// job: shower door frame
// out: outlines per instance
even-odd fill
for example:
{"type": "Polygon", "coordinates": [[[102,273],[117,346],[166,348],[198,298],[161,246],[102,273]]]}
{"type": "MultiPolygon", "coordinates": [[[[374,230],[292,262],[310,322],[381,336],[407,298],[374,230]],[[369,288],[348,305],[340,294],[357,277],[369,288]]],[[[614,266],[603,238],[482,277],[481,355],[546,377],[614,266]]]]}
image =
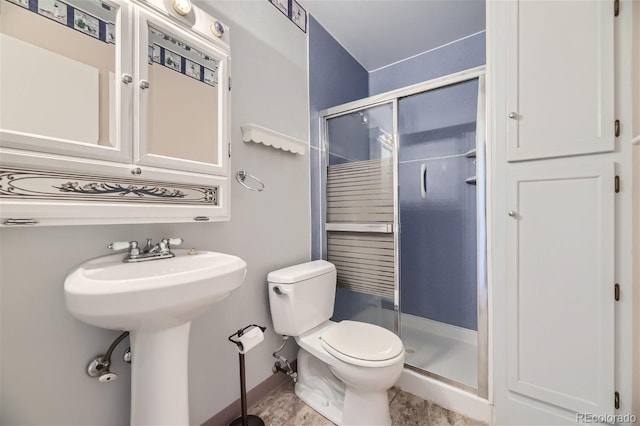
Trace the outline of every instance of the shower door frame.
{"type": "Polygon", "coordinates": [[[323,237],[322,255],[323,259],[327,259],[326,236],[327,231],[345,231],[393,234],[394,246],[394,333],[400,335],[401,324],[400,305],[400,271],[399,222],[399,188],[397,184],[398,180],[398,150],[399,146],[398,135],[398,99],[389,99],[367,102],[376,97],[370,97],[350,103],[328,109],[320,112],[319,116],[321,121],[320,132],[320,140],[323,145],[323,154],[327,167],[329,163],[328,124],[330,119],[381,106],[391,105],[392,121],[392,156],[393,220],[390,233],[387,225],[369,224],[341,224],[337,226],[326,222],[326,194],[327,170],[322,170],[321,190],[322,198],[321,206],[322,210],[321,215],[324,228],[321,233],[323,237]],[[329,112],[337,108],[340,109],[334,113],[329,112]],[[350,107],[355,104],[362,104],[359,106],[350,107]]]}
{"type": "MultiPolygon", "coordinates": [[[[468,81],[478,79],[478,92],[476,126],[476,176],[478,228],[484,232],[478,232],[477,253],[477,315],[478,319],[477,342],[477,361],[478,385],[476,389],[411,365],[405,364],[405,368],[411,369],[488,400],[490,387],[489,374],[489,317],[488,313],[487,250],[487,220],[486,201],[487,197],[486,170],[486,152],[487,148],[486,125],[486,97],[485,86],[486,66],[480,66],[448,75],[319,111],[319,139],[322,145],[322,153],[318,156],[320,175],[320,191],[321,197],[320,208],[322,248],[322,258],[327,258],[326,235],[328,230],[326,220],[326,193],[327,171],[329,159],[328,120],[374,107],[388,104],[392,104],[393,142],[393,192],[394,202],[393,227],[395,256],[394,265],[394,330],[396,334],[401,335],[400,285],[399,212],[399,187],[398,176],[399,162],[398,103],[399,99],[468,81]],[[323,160],[326,167],[322,168],[323,160]]],[[[348,230],[350,225],[346,224],[341,230],[348,230]]]]}

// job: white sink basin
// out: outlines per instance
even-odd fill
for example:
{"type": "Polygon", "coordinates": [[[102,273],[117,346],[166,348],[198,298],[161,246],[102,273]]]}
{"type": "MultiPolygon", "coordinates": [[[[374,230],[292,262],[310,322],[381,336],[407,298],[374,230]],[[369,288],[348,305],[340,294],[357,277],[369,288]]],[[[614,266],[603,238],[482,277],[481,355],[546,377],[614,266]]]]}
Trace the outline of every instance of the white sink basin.
{"type": "Polygon", "coordinates": [[[74,316],[84,322],[99,327],[122,330],[133,330],[143,328],[168,328],[189,322],[235,290],[243,283],[246,272],[246,263],[238,257],[221,253],[202,251],[189,255],[187,250],[173,250],[176,256],[172,258],[133,263],[122,263],[124,254],[114,254],[90,260],[80,265],[67,276],[64,286],[67,307],[74,316]]]}
{"type": "Polygon", "coordinates": [[[128,331],[133,355],[131,378],[131,425],[189,425],[188,380],[188,356],[190,324],[192,320],[243,284],[247,264],[238,257],[220,253],[203,251],[191,255],[185,250],[173,250],[176,257],[135,263],[123,263],[124,253],[111,255],[89,260],[72,271],[65,280],[64,288],[67,308],[79,320],[98,327],[128,331]]]}

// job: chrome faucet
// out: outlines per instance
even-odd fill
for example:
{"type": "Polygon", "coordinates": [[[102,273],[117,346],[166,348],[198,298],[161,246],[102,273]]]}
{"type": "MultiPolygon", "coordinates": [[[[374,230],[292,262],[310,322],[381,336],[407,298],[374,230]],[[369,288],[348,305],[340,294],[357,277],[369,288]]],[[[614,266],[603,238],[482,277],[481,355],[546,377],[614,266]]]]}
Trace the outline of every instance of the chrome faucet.
{"type": "Polygon", "coordinates": [[[122,261],[126,263],[131,263],[175,257],[175,254],[171,252],[171,247],[182,244],[183,240],[182,238],[163,238],[161,241],[154,245],[152,239],[148,238],[145,248],[141,250],[137,241],[123,242],[113,242],[107,246],[109,249],[118,250],[128,249],[127,255],[122,261]]]}

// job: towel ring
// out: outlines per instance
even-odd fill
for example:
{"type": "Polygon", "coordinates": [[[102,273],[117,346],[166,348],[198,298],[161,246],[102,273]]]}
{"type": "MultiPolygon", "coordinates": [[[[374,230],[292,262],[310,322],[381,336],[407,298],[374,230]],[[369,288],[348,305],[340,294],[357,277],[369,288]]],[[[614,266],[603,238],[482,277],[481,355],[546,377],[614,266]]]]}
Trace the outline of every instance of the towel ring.
{"type": "Polygon", "coordinates": [[[243,186],[248,189],[253,191],[260,192],[264,190],[265,186],[263,182],[259,179],[253,175],[249,174],[244,170],[236,171],[236,180],[243,186]],[[248,185],[244,182],[248,177],[255,182],[261,186],[257,188],[248,185]]]}

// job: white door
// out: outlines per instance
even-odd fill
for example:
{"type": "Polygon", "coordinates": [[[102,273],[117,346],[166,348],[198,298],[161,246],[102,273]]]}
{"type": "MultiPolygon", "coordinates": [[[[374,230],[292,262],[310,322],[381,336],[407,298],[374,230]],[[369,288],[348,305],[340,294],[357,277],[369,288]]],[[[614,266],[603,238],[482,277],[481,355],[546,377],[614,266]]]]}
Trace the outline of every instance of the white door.
{"type": "Polygon", "coordinates": [[[613,151],[615,142],[614,117],[614,1],[507,1],[506,48],[507,52],[508,160],[512,161],[613,151]]]}
{"type": "Polygon", "coordinates": [[[569,421],[575,421],[577,413],[614,414],[614,177],[614,165],[611,160],[575,158],[562,161],[544,161],[518,165],[509,171],[507,202],[507,317],[507,397],[510,401],[511,418],[539,423],[546,403],[561,409],[558,413],[569,421]]]}

